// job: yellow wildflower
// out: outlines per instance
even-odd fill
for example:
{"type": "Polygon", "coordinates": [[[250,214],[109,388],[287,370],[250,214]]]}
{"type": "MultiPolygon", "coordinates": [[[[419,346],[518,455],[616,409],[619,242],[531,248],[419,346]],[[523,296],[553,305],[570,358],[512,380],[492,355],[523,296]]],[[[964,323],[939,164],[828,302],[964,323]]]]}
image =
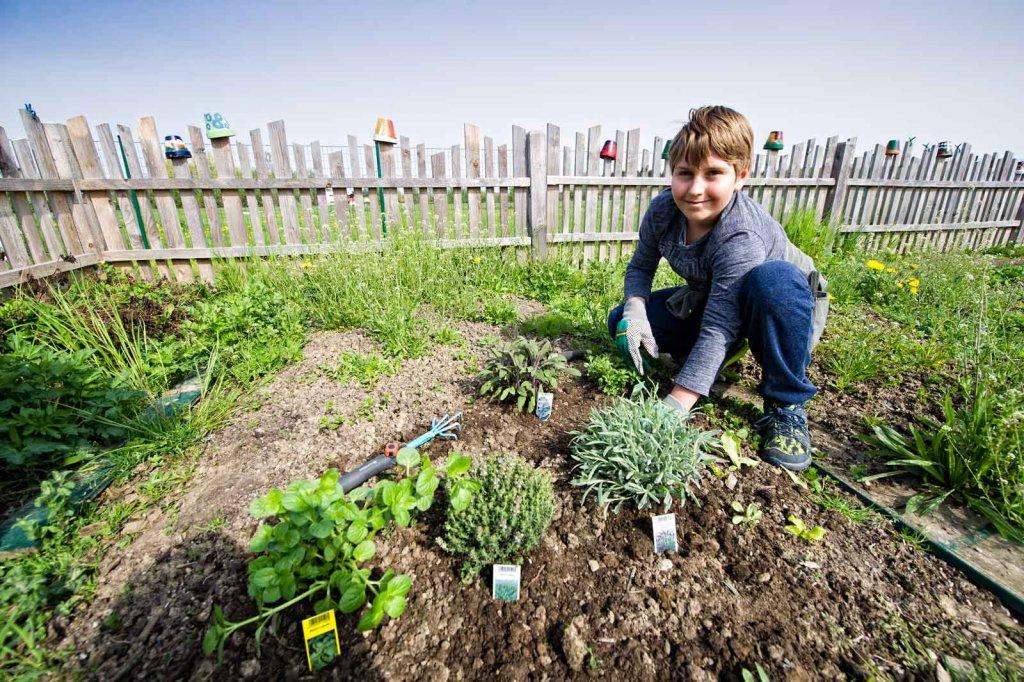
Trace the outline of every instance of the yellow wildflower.
{"type": "Polygon", "coordinates": [[[910,266],[911,270],[917,270],[919,267],[919,265],[915,264],[911,264],[910,266]]]}
{"type": "Polygon", "coordinates": [[[904,284],[902,280],[898,280],[896,283],[897,287],[902,288],[903,288],[904,284]]]}
{"type": "Polygon", "coordinates": [[[866,266],[870,269],[880,271],[885,270],[885,264],[875,259],[871,259],[866,262],[866,266]]]}
{"type": "Polygon", "coordinates": [[[886,267],[884,271],[890,274],[894,274],[896,273],[896,269],[891,267],[886,267]]]}
{"type": "Polygon", "coordinates": [[[311,263],[308,261],[303,261],[301,264],[301,268],[304,269],[308,269],[311,267],[311,263]]]}
{"type": "Polygon", "coordinates": [[[917,278],[910,278],[908,281],[908,285],[912,288],[918,288],[920,285],[920,280],[917,278]]]}

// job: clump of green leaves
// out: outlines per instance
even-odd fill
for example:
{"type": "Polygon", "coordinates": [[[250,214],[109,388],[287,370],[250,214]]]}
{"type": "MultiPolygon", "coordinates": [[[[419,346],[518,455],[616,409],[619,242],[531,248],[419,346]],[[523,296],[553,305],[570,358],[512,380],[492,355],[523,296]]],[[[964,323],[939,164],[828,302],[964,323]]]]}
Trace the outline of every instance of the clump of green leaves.
{"type": "Polygon", "coordinates": [[[803,520],[791,514],[787,516],[788,524],[784,528],[785,531],[799,538],[809,542],[815,542],[823,538],[826,533],[826,529],[820,525],[812,527],[808,527],[803,520]]]}
{"type": "Polygon", "coordinates": [[[634,368],[630,366],[617,354],[605,353],[590,357],[585,366],[587,375],[597,386],[605,395],[620,396],[643,378],[634,368]]]}
{"type": "Polygon", "coordinates": [[[599,505],[618,511],[623,502],[632,502],[640,509],[661,505],[667,511],[675,498],[683,502],[700,480],[706,466],[714,459],[711,453],[718,440],[716,432],[700,430],[691,424],[689,416],[682,416],[663,405],[655,394],[635,390],[632,399],[620,398],[611,407],[592,410],[589,423],[583,431],[575,432],[571,447],[571,457],[576,463],[572,484],[584,488],[584,499],[593,493],[599,505]]]}
{"type": "Polygon", "coordinates": [[[537,341],[521,337],[514,341],[500,345],[491,350],[479,378],[483,379],[480,394],[501,402],[514,402],[518,411],[531,412],[535,411],[538,392],[557,387],[559,374],[564,373],[573,376],[579,376],[579,371],[567,365],[565,357],[560,353],[555,352],[550,341],[537,341]]]}
{"type": "Polygon", "coordinates": [[[377,354],[364,355],[357,353],[343,352],[340,356],[338,361],[334,366],[322,365],[321,370],[326,376],[341,382],[355,381],[365,388],[373,388],[382,376],[392,376],[397,373],[401,365],[400,360],[393,358],[386,358],[377,354]]]}
{"type": "Polygon", "coordinates": [[[437,541],[448,552],[465,558],[459,570],[463,583],[470,583],[484,565],[510,561],[532,550],[538,543],[551,522],[554,510],[554,498],[550,474],[535,468],[518,456],[498,453],[475,463],[465,481],[476,484],[476,490],[466,505],[461,504],[465,495],[459,487],[464,485],[464,481],[446,481],[449,498],[452,502],[449,508],[443,537],[437,541]]]}
{"type": "Polygon", "coordinates": [[[1024,422],[1020,412],[1008,414],[1003,402],[1012,405],[1021,399],[1011,390],[999,394],[986,379],[964,380],[960,388],[963,404],[956,407],[954,392],[947,392],[942,403],[942,422],[925,415],[917,416],[917,424],[909,426],[907,436],[886,424],[873,424],[871,435],[859,437],[873,448],[873,453],[884,457],[891,471],[867,477],[861,480],[871,480],[897,474],[909,474],[921,477],[927,491],[915,496],[908,502],[908,509],[922,514],[930,512],[952,495],[959,497],[970,507],[990,521],[1003,536],[1016,541],[1024,541],[1024,470],[1020,456],[1024,422]]]}
{"type": "MultiPolygon", "coordinates": [[[[384,480],[374,488],[361,487],[346,494],[339,483],[339,472],[332,468],[316,480],[298,480],[283,490],[273,489],[250,504],[250,512],[255,518],[276,518],[276,523],[261,523],[249,546],[258,556],[249,563],[248,591],[257,603],[258,615],[237,623],[228,622],[219,607],[215,607],[212,624],[203,639],[204,654],[221,653],[226,640],[234,630],[257,622],[256,643],[272,615],[308,598],[317,597],[313,607],[317,613],[336,608],[347,614],[364,609],[356,627],[363,632],[378,627],[385,615],[395,619],[403,613],[412,578],[387,570],[375,580],[367,563],[376,555],[375,535],[391,523],[409,527],[414,513],[429,509],[440,481],[428,458],[407,447],[399,462],[407,475],[399,481],[384,480]]],[[[448,476],[459,476],[453,470],[450,466],[448,476]]]]}
{"type": "Polygon", "coordinates": [[[123,425],[137,409],[144,394],[125,388],[121,382],[111,380],[92,360],[93,351],[85,350],[69,353],[57,352],[14,336],[10,341],[11,350],[0,355],[0,430],[5,436],[0,442],[0,463],[8,467],[49,468],[72,453],[115,443],[128,435],[123,425]]]}
{"type": "Polygon", "coordinates": [[[754,503],[750,503],[745,507],[738,501],[732,501],[731,506],[732,510],[735,512],[731,520],[733,525],[745,525],[749,527],[755,526],[762,518],[762,512],[754,503]]]}
{"type": "Polygon", "coordinates": [[[33,541],[41,541],[57,537],[63,533],[76,514],[76,506],[72,498],[74,483],[70,472],[64,471],[52,472],[51,477],[41,483],[40,492],[34,502],[34,506],[41,511],[30,515],[18,522],[24,529],[28,538],[33,541]]]}

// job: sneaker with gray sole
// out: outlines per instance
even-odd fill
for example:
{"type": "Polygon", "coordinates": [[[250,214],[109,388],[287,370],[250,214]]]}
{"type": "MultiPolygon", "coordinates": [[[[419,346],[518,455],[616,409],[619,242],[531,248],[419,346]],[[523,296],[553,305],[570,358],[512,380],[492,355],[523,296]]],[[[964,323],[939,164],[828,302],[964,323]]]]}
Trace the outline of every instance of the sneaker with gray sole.
{"type": "Polygon", "coordinates": [[[812,463],[810,437],[805,409],[799,404],[785,405],[765,403],[765,415],[753,424],[761,436],[760,457],[772,464],[793,471],[802,471],[812,463]]]}

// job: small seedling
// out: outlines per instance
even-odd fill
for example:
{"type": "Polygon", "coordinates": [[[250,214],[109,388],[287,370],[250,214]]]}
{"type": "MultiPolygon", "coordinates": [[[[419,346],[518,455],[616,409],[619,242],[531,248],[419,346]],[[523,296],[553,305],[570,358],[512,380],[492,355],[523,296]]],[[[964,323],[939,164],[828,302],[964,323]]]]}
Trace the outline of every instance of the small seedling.
{"type": "Polygon", "coordinates": [[[745,507],[738,501],[733,501],[730,506],[736,514],[733,515],[731,520],[733,525],[738,525],[742,524],[752,527],[756,525],[762,517],[762,512],[755,504],[751,503],[745,507]]]}
{"type": "Polygon", "coordinates": [[[741,675],[743,682],[770,682],[770,679],[760,663],[755,663],[756,675],[744,667],[741,671],[741,675]]]}
{"type": "Polygon", "coordinates": [[[720,439],[720,446],[729,461],[728,471],[739,472],[743,467],[753,467],[758,465],[760,461],[745,456],[741,454],[742,436],[736,432],[728,431],[721,434],[720,439]]]}
{"type": "Polygon", "coordinates": [[[809,529],[806,524],[800,519],[794,515],[790,514],[787,518],[789,524],[784,527],[785,531],[799,538],[809,542],[815,542],[820,540],[826,533],[826,529],[821,526],[815,526],[809,529]]]}

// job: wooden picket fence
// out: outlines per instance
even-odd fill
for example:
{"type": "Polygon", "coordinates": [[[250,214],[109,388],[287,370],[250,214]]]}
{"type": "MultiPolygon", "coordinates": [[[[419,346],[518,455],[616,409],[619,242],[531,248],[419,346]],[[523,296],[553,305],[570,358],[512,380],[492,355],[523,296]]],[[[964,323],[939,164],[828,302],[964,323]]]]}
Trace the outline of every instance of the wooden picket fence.
{"type": "MultiPolygon", "coordinates": [[[[403,137],[398,145],[380,144],[378,163],[375,147],[349,135],[344,149],[326,152],[319,142],[289,145],[283,120],[250,131],[248,138],[207,140],[198,126],[186,130],[192,159],[164,159],[163,139],[152,116],[140,119],[134,130],[125,125],[91,127],[82,116],[60,123],[42,123],[29,111],[20,112],[26,137],[12,141],[0,127],[0,287],[104,262],[131,269],[144,277],[163,276],[182,281],[211,280],[216,259],[278,254],[291,255],[380,247],[394,235],[416,230],[442,247],[475,246],[519,247],[545,258],[549,248],[568,250],[581,259],[615,259],[629,254],[645,209],[655,194],[670,185],[662,138],[643,148],[639,129],[613,132],[618,152],[614,160],[600,157],[605,138],[599,125],[574,135],[574,146],[562,145],[558,126],[531,132],[513,125],[510,145],[497,145],[474,125],[464,124],[464,144],[431,153],[403,137]]],[[[865,249],[974,248],[1020,242],[1024,233],[1024,172],[1012,153],[975,155],[965,143],[948,159],[939,159],[935,146],[888,157],[882,144],[857,156],[856,139],[829,138],[823,146],[812,139],[793,146],[789,155],[773,151],[757,154],[744,190],[780,220],[793,210],[809,210],[859,241],[865,249]]]]}

